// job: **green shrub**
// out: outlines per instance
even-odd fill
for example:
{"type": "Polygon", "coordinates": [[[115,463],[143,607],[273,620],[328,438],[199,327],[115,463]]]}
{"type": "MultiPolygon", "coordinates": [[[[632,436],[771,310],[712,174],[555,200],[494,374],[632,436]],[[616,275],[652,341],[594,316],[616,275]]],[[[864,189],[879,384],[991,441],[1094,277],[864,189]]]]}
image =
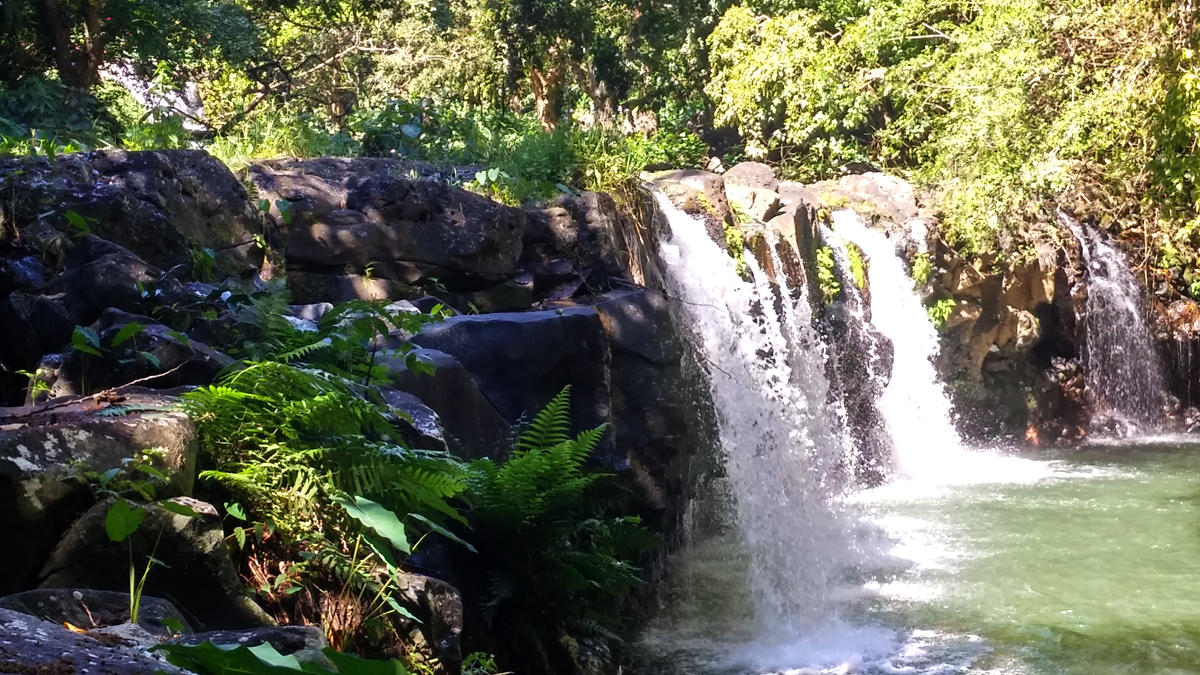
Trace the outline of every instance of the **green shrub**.
{"type": "Polygon", "coordinates": [[[943,330],[946,326],[948,319],[953,313],[956,307],[955,301],[951,298],[943,298],[935,302],[931,305],[927,307],[927,313],[931,321],[938,330],[943,330]]]}

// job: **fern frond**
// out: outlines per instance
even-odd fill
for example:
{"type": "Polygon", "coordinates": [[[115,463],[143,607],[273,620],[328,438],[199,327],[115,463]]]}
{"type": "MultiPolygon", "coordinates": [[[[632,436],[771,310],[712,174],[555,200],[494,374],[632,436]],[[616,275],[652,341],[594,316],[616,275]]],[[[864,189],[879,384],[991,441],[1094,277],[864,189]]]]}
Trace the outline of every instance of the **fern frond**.
{"type": "Polygon", "coordinates": [[[570,427],[569,415],[570,409],[570,385],[567,385],[544,409],[537,414],[520,436],[517,446],[519,451],[526,451],[553,446],[568,440],[570,427]]]}

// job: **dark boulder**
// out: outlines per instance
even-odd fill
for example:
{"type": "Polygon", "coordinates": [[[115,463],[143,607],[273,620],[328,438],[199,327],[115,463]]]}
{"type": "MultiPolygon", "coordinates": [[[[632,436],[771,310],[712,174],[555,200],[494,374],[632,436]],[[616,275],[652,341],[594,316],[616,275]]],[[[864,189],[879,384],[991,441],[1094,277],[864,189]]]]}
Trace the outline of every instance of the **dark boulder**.
{"type": "Polygon", "coordinates": [[[384,358],[379,362],[390,371],[389,379],[392,386],[414,396],[436,413],[445,434],[445,440],[451,452],[465,459],[498,458],[511,447],[511,427],[481,392],[470,374],[458,360],[448,354],[436,350],[418,349],[414,354],[434,368],[432,375],[410,371],[402,359],[384,358]]]}
{"type": "Polygon", "coordinates": [[[121,253],[107,253],[78,267],[66,271],[50,282],[45,289],[46,294],[60,294],[72,322],[76,325],[89,325],[97,320],[105,309],[114,308],[137,314],[148,314],[155,305],[169,304],[191,297],[185,288],[171,276],[135,257],[121,253]]]}
{"type": "Polygon", "coordinates": [[[161,454],[153,463],[170,478],[160,496],[190,495],[195,476],[197,446],[195,428],[185,413],[168,410],[174,399],[142,393],[130,393],[109,402],[60,400],[48,405],[0,409],[0,529],[8,541],[21,542],[0,559],[0,592],[11,593],[28,589],[57,541],[74,520],[94,503],[89,486],[69,477],[81,471],[103,472],[124,466],[124,461],[149,449],[161,449],[161,454]],[[119,416],[110,413],[128,410],[119,416]]]}
{"type": "Polygon", "coordinates": [[[12,372],[21,370],[33,372],[42,356],[48,353],[57,352],[70,343],[75,324],[69,315],[61,295],[45,296],[14,292],[0,302],[0,343],[4,346],[0,353],[0,365],[12,372]]]}
{"type": "Polygon", "coordinates": [[[183,672],[163,661],[143,653],[139,648],[106,640],[102,642],[89,636],[76,633],[59,624],[47,622],[19,612],[0,608],[0,671],[41,675],[66,675],[76,673],[94,673],[106,675],[147,675],[160,672],[171,674],[183,672]]]}
{"type": "Polygon", "coordinates": [[[696,465],[694,458],[717,442],[707,389],[697,370],[688,372],[689,349],[674,326],[669,303],[659,292],[644,290],[611,292],[594,305],[611,349],[610,367],[611,417],[616,450],[621,454],[624,481],[637,503],[635,509],[660,531],[673,533],[687,503],[696,465]]]}
{"type": "Polygon", "coordinates": [[[392,616],[393,623],[411,648],[410,654],[423,670],[427,669],[435,675],[459,675],[462,663],[461,640],[463,628],[463,602],[458,590],[449,584],[436,578],[401,571],[395,593],[399,601],[411,608],[421,623],[416,623],[397,614],[392,616]]]}
{"type": "Polygon", "coordinates": [[[448,448],[440,420],[436,412],[423,403],[417,396],[403,391],[382,387],[379,392],[393,414],[397,416],[396,425],[400,430],[402,438],[408,447],[422,449],[446,451],[448,448]]]}
{"type": "Polygon", "coordinates": [[[271,162],[252,165],[249,175],[264,196],[282,201],[286,208],[277,219],[286,233],[285,251],[290,266],[309,272],[363,274],[409,284],[433,276],[452,290],[477,290],[510,277],[515,270],[526,225],[526,213],[442,182],[403,175],[396,163],[385,160],[312,160],[281,163],[271,162]]]}
{"type": "Polygon", "coordinates": [[[200,150],[170,150],[134,152],[103,150],[81,155],[62,155],[50,160],[42,158],[0,160],[0,173],[12,197],[9,210],[19,232],[31,222],[45,219],[62,232],[87,231],[125,247],[155,267],[196,273],[192,251],[206,248],[215,252],[218,270],[237,275],[253,273],[260,259],[255,237],[262,234],[261,218],[240,182],[219,160],[200,150]],[[48,205],[53,215],[44,218],[48,205]]]}
{"type": "Polygon", "coordinates": [[[232,364],[234,360],[200,342],[194,341],[144,316],[135,315],[109,308],[91,328],[99,338],[98,356],[70,347],[60,355],[49,357],[39,364],[39,377],[48,387],[46,398],[87,394],[145,379],[147,387],[165,389],[186,385],[206,385],[211,383],[222,370],[232,364]],[[142,326],[118,345],[115,340],[131,324],[142,326]]]}
{"type": "MultiPolygon", "coordinates": [[[[608,340],[598,313],[588,306],[564,309],[518,313],[460,316],[428,327],[411,339],[415,344],[449,354],[460,361],[501,416],[511,424],[531,418],[568,384],[572,386],[572,423],[575,432],[595,427],[609,420],[610,406],[607,377],[608,357],[608,340]]],[[[613,462],[611,434],[606,434],[599,455],[606,463],[613,462]]]]}
{"type": "Polygon", "coordinates": [[[113,502],[109,500],[96,504],[75,522],[63,536],[39,574],[42,588],[90,588],[115,591],[128,588],[131,546],[134,563],[140,568],[150,556],[163,561],[167,566],[156,566],[150,571],[145,588],[147,594],[169,599],[183,612],[193,626],[204,629],[219,627],[237,629],[269,625],[274,622],[248,597],[230,556],[220,518],[212,506],[188,498],[176,498],[176,502],[188,505],[200,515],[194,519],[166,510],[154,503],[138,505],[146,510],[145,520],[125,542],[110,542],[105,527],[105,520],[113,502]]]}
{"type": "Polygon", "coordinates": [[[271,626],[239,630],[220,630],[187,635],[168,641],[171,643],[192,646],[210,642],[218,646],[235,646],[254,647],[264,644],[270,644],[280,655],[293,656],[299,663],[314,663],[331,669],[333,665],[323,653],[328,644],[320,626],[271,626]]]}
{"type": "MultiPolygon", "coordinates": [[[[55,624],[69,623],[85,630],[127,623],[130,617],[130,597],[128,593],[82,589],[37,589],[0,598],[0,608],[24,613],[55,624]]],[[[158,639],[165,639],[192,632],[185,618],[168,600],[143,595],[140,599],[137,625],[158,639]]]]}
{"type": "Polygon", "coordinates": [[[0,298],[4,297],[13,292],[36,292],[45,286],[48,276],[48,272],[41,258],[25,252],[14,252],[4,255],[0,255],[0,298]]]}

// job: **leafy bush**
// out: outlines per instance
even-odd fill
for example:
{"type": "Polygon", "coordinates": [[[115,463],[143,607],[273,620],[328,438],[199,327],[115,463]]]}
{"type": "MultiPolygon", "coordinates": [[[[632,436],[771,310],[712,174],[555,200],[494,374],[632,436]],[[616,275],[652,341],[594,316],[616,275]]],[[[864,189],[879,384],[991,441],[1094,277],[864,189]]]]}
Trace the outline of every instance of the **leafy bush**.
{"type": "Polygon", "coordinates": [[[931,321],[939,331],[945,328],[948,320],[956,307],[955,301],[951,298],[943,298],[935,302],[931,305],[927,307],[927,313],[931,321]]]}

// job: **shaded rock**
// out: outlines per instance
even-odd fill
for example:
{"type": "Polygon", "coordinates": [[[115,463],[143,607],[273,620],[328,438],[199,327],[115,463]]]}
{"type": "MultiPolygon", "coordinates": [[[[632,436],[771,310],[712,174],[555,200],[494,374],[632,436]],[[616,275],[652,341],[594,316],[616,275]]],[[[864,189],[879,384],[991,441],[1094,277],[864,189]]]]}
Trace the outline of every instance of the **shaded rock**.
{"type": "Polygon", "coordinates": [[[288,284],[293,302],[303,304],[338,303],[356,299],[361,299],[374,301],[400,298],[412,293],[407,284],[389,279],[357,274],[328,274],[289,269],[287,273],[288,284]]]}
{"type": "Polygon", "coordinates": [[[739,163],[726,171],[723,175],[727,189],[732,186],[738,186],[777,193],[780,183],[771,167],[763,163],[746,161],[739,163]]]}
{"type": "MultiPolygon", "coordinates": [[[[119,625],[129,620],[130,596],[126,593],[85,589],[37,589],[0,598],[0,608],[20,612],[56,624],[70,623],[86,630],[94,628],[119,625]]],[[[170,602],[162,599],[143,595],[140,600],[137,625],[159,640],[193,632],[185,618],[170,602]]]]}
{"type": "Polygon", "coordinates": [[[234,360],[200,342],[184,338],[164,325],[156,323],[147,317],[129,314],[116,309],[107,309],[91,327],[99,337],[101,356],[86,353],[70,347],[60,356],[45,359],[39,364],[40,378],[50,388],[45,394],[46,398],[86,394],[124,385],[143,378],[158,376],[145,384],[156,389],[167,389],[185,385],[206,385],[211,383],[222,370],[232,364],[234,360]],[[144,327],[119,345],[113,346],[114,339],[128,324],[137,324],[144,327]]]}
{"type": "Polygon", "coordinates": [[[209,642],[219,646],[227,645],[253,647],[268,643],[280,654],[293,656],[301,663],[314,663],[330,669],[334,666],[321,651],[329,646],[320,627],[314,626],[268,626],[241,630],[226,630],[197,633],[170,640],[169,643],[193,646],[209,642]]]}
{"type": "Polygon", "coordinates": [[[427,375],[409,371],[402,359],[387,357],[381,359],[379,363],[390,371],[391,384],[399,390],[415,396],[436,413],[445,432],[445,440],[451,452],[465,459],[498,458],[511,447],[511,427],[481,392],[470,374],[458,360],[447,354],[436,350],[418,349],[414,354],[434,367],[434,373],[427,375]]]}
{"type": "Polygon", "coordinates": [[[67,675],[84,672],[108,675],[144,675],[161,672],[171,675],[182,672],[164,661],[146,654],[136,647],[106,644],[88,636],[75,633],[60,625],[44,621],[19,612],[0,608],[0,671],[18,673],[32,673],[38,675],[67,675]]]}
{"type": "Polygon", "coordinates": [[[519,277],[482,290],[467,292],[447,292],[443,294],[447,305],[463,313],[489,313],[528,310],[534,303],[534,285],[532,277],[519,277]]]}
{"type": "Polygon", "coordinates": [[[48,274],[42,260],[38,257],[27,253],[15,252],[5,255],[0,255],[0,297],[4,297],[13,292],[36,292],[45,286],[48,274]]]}
{"type": "Polygon", "coordinates": [[[595,306],[611,349],[610,376],[612,434],[623,463],[623,477],[636,501],[632,507],[659,531],[674,532],[688,501],[696,468],[693,459],[717,442],[711,407],[705,382],[686,371],[687,349],[675,327],[668,302],[662,294],[647,290],[609,292],[595,306]]]}
{"type": "Polygon", "coordinates": [[[254,236],[262,234],[260,217],[242,185],[220,161],[199,150],[170,150],[134,152],[103,150],[81,155],[60,155],[52,160],[23,158],[0,160],[0,174],[13,195],[11,211],[18,230],[43,216],[46,205],[53,205],[53,215],[44,218],[63,233],[75,229],[65,214],[71,210],[84,219],[90,232],[125,247],[151,265],[164,269],[192,271],[192,247],[215,250],[219,270],[243,276],[256,270],[261,253],[254,245],[254,236]]]}
{"type": "Polygon", "coordinates": [[[287,203],[287,215],[278,214],[286,234],[285,252],[290,266],[311,271],[344,268],[348,273],[363,274],[369,267],[374,275],[411,283],[424,277],[434,277],[451,287],[503,280],[514,272],[525,228],[525,213],[445,183],[402,176],[395,161],[311,160],[261,163],[251,167],[249,174],[261,193],[287,203]]]}
{"type": "Polygon", "coordinates": [[[42,355],[59,351],[69,344],[75,326],[69,315],[62,296],[43,296],[14,292],[0,302],[0,344],[4,345],[0,353],[0,365],[10,371],[35,371],[42,355]]]}
{"type": "Polygon", "coordinates": [[[282,158],[256,161],[247,168],[246,177],[255,186],[257,194],[270,203],[270,215],[285,232],[292,223],[315,222],[336,211],[346,209],[349,193],[374,174],[380,173],[417,179],[447,180],[472,178],[474,170],[461,171],[454,167],[439,167],[427,162],[369,157],[345,158],[326,157],[313,159],[282,158]],[[290,215],[285,223],[284,214],[279,205],[281,201],[290,215]]]}
{"type": "Polygon", "coordinates": [[[608,277],[623,278],[628,275],[623,259],[622,229],[627,226],[623,221],[625,217],[619,210],[611,196],[603,193],[584,192],[578,195],[561,195],[552,202],[552,209],[562,209],[569,218],[568,222],[554,227],[552,242],[560,251],[572,254],[580,268],[591,268],[608,277]]]}
{"type": "MultiPolygon", "coordinates": [[[[572,385],[572,424],[575,431],[590,429],[608,421],[610,409],[607,375],[608,343],[599,315],[594,309],[581,307],[557,310],[453,317],[440,324],[430,325],[412,339],[414,344],[447,353],[460,361],[501,416],[511,424],[533,416],[567,385],[572,385]]],[[[606,434],[597,455],[611,462],[612,443],[611,434],[606,434]]]]}
{"type": "Polygon", "coordinates": [[[35,577],[62,534],[94,501],[90,488],[81,481],[68,479],[82,470],[100,472],[123,466],[123,461],[148,449],[161,449],[163,454],[152,463],[170,479],[160,493],[166,496],[190,494],[195,476],[197,446],[195,429],[187,415],[162,409],[173,404],[175,399],[143,393],[130,393],[118,402],[75,401],[65,400],[42,406],[0,409],[0,518],[6,538],[21,542],[0,559],[0,592],[13,593],[34,586],[35,577]],[[123,409],[131,411],[119,416],[99,416],[101,412],[123,409]]]}
{"type": "Polygon", "coordinates": [[[139,506],[146,510],[145,520],[126,542],[112,542],[108,538],[104,523],[113,500],[98,503],[77,520],[63,536],[39,574],[42,588],[68,588],[83,587],[108,590],[128,588],[131,545],[137,566],[152,555],[170,567],[155,566],[149,574],[145,593],[170,599],[196,627],[250,628],[274,623],[246,594],[225,542],[220,519],[214,507],[195,500],[176,498],[194,509],[201,517],[191,518],[170,512],[153,503],[139,506]]]}
{"type": "Polygon", "coordinates": [[[641,175],[643,179],[654,184],[675,207],[691,215],[703,218],[708,236],[724,250],[728,247],[725,240],[725,226],[736,226],[736,220],[730,207],[722,176],[707,172],[688,169],[641,175]]]}
{"type": "Polygon", "coordinates": [[[402,391],[381,387],[380,393],[387,404],[397,413],[403,413],[407,418],[399,418],[397,422],[402,438],[408,447],[415,448],[446,451],[448,448],[438,415],[415,395],[402,391]]]}
{"type": "Polygon", "coordinates": [[[167,305],[192,297],[183,286],[160,270],[147,264],[138,258],[119,253],[108,253],[76,268],[68,270],[49,283],[45,289],[47,294],[62,294],[62,301],[72,322],[76,325],[89,325],[96,321],[105,309],[114,308],[137,314],[148,314],[155,304],[167,305]]]}
{"type": "Polygon", "coordinates": [[[461,672],[462,657],[461,648],[461,639],[463,627],[463,608],[462,599],[457,589],[444,581],[423,575],[401,572],[395,594],[402,603],[414,609],[414,613],[422,622],[417,624],[398,615],[392,615],[402,636],[407,634],[406,644],[411,644],[421,661],[437,675],[456,675],[461,672]]]}

